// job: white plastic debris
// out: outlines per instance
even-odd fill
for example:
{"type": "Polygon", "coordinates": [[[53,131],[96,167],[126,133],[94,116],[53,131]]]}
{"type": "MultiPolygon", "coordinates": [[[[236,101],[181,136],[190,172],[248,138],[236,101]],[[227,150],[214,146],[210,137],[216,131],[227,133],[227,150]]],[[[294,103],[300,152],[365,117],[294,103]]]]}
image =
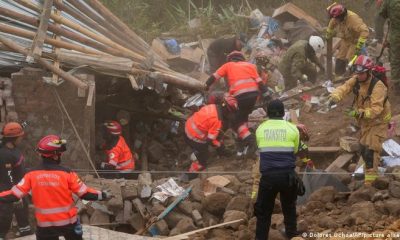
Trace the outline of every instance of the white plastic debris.
{"type": "Polygon", "coordinates": [[[389,139],[385,141],[382,146],[385,151],[386,152],[392,157],[400,157],[400,146],[397,142],[392,139],[389,139]]]}
{"type": "Polygon", "coordinates": [[[177,196],[181,195],[184,191],[184,189],[177,184],[172,178],[169,178],[166,182],[156,187],[156,188],[160,190],[160,192],[158,192],[154,193],[152,197],[162,202],[165,202],[169,197],[174,196],[176,197],[177,196]]]}

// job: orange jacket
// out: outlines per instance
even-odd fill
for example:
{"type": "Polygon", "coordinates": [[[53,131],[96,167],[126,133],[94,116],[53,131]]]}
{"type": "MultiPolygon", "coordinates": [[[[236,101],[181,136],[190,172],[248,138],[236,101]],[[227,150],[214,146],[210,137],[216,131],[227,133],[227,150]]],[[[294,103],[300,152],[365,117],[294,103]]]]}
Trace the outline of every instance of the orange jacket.
{"type": "Polygon", "coordinates": [[[68,169],[55,164],[49,164],[27,173],[20,182],[9,190],[0,193],[0,200],[5,201],[9,199],[21,198],[31,192],[33,203],[35,207],[35,215],[37,223],[37,226],[42,227],[63,226],[73,224],[77,221],[77,209],[74,204],[72,194],[75,194],[80,197],[89,200],[102,200],[102,192],[87,187],[79,178],[77,174],[68,169]]]}
{"type": "Polygon", "coordinates": [[[187,119],[185,126],[185,131],[188,138],[196,142],[201,143],[206,143],[208,139],[212,141],[213,145],[217,147],[221,146],[221,143],[217,139],[220,132],[222,128],[222,118],[217,108],[217,105],[213,104],[209,104],[201,108],[199,111],[194,113],[191,117],[187,119]]]}
{"type": "Polygon", "coordinates": [[[242,61],[240,62],[229,62],[220,67],[214,74],[215,79],[218,80],[223,77],[227,77],[229,88],[230,88],[229,93],[234,96],[237,96],[243,93],[259,91],[258,83],[262,81],[258,74],[257,69],[255,65],[247,62],[242,61]]]}
{"type": "Polygon", "coordinates": [[[104,150],[107,155],[109,164],[114,166],[118,170],[124,171],[129,170],[134,170],[135,168],[135,160],[129,147],[126,143],[124,138],[120,135],[117,143],[113,148],[109,150],[104,150]]]}

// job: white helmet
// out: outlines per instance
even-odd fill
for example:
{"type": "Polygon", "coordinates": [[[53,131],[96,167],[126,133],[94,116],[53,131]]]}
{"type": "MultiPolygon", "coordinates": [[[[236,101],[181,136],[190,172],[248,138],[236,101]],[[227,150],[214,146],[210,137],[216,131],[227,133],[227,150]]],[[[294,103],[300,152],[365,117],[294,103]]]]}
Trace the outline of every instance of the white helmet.
{"type": "Polygon", "coordinates": [[[322,38],[318,36],[310,36],[309,41],[309,43],[316,53],[320,53],[324,48],[324,42],[322,38]]]}

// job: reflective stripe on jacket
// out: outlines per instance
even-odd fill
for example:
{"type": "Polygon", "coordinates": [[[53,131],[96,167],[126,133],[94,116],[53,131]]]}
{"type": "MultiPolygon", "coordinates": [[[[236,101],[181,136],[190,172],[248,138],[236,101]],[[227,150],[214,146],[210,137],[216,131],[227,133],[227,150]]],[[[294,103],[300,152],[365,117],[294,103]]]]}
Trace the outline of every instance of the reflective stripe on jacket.
{"type": "Polygon", "coordinates": [[[214,73],[214,77],[218,80],[223,77],[226,77],[228,82],[229,88],[229,93],[234,96],[237,96],[244,93],[250,92],[259,91],[258,84],[260,82],[262,82],[262,80],[259,76],[255,65],[247,62],[242,61],[240,62],[230,62],[226,63],[222,66],[214,73]]]}
{"type": "Polygon", "coordinates": [[[117,170],[134,170],[135,168],[135,162],[131,151],[129,147],[126,143],[124,138],[120,135],[117,143],[113,148],[109,150],[105,150],[106,153],[108,157],[108,163],[116,167],[117,170]]]}
{"type": "Polygon", "coordinates": [[[368,27],[363,21],[360,16],[353,12],[348,10],[347,15],[343,21],[341,22],[334,18],[331,19],[328,26],[328,29],[335,29],[337,37],[341,38],[347,42],[353,43],[356,44],[359,38],[367,39],[369,35],[369,31],[368,27]]]}
{"type": "Polygon", "coordinates": [[[94,190],[86,186],[79,178],[77,174],[65,168],[57,166],[56,168],[49,169],[43,168],[31,171],[24,176],[22,180],[9,191],[1,193],[1,198],[8,194],[12,194],[18,198],[21,198],[31,192],[32,196],[32,201],[35,208],[35,215],[38,227],[42,227],[63,226],[75,223],[77,220],[77,209],[74,205],[72,194],[75,194],[80,197],[89,193],[93,194],[98,199],[102,199],[102,195],[101,191],[94,190]]]}
{"type": "Polygon", "coordinates": [[[256,133],[257,144],[260,154],[260,171],[263,175],[269,171],[278,170],[290,170],[295,168],[295,161],[296,159],[295,154],[297,153],[299,144],[299,132],[296,126],[293,124],[284,120],[278,120],[272,119],[264,122],[257,128],[256,133]]]}
{"type": "Polygon", "coordinates": [[[201,143],[206,143],[208,139],[213,141],[213,145],[217,146],[221,145],[217,139],[220,132],[222,128],[222,122],[221,117],[217,108],[217,105],[213,104],[210,104],[203,107],[197,112],[195,112],[192,116],[188,118],[185,124],[185,132],[188,138],[196,142],[201,143]]]}

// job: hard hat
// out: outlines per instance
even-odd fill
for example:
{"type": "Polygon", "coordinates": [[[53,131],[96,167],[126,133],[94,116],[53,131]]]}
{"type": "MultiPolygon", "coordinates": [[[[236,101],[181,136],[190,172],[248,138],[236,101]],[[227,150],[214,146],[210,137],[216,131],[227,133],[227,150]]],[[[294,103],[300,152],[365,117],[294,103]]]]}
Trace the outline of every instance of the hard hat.
{"type": "Polygon", "coordinates": [[[322,38],[318,36],[310,36],[309,41],[309,45],[313,48],[316,53],[320,53],[323,50],[324,46],[324,42],[322,38]]]}
{"type": "Polygon", "coordinates": [[[121,135],[122,131],[122,128],[120,124],[116,121],[106,121],[104,124],[104,125],[106,128],[106,129],[110,134],[115,135],[121,135]]]}
{"type": "Polygon", "coordinates": [[[329,16],[332,18],[337,18],[342,15],[342,14],[346,12],[346,10],[344,6],[341,4],[335,3],[333,4],[327,8],[329,16]]]}
{"type": "Polygon", "coordinates": [[[244,61],[245,59],[245,58],[242,52],[240,51],[234,51],[230,53],[227,56],[227,60],[228,62],[236,60],[237,61],[244,61]]]}
{"type": "Polygon", "coordinates": [[[229,94],[225,94],[222,105],[223,107],[227,107],[226,108],[229,112],[233,112],[238,110],[238,103],[236,98],[229,94]]]}
{"type": "Polygon", "coordinates": [[[277,99],[270,101],[267,107],[267,114],[269,118],[274,118],[278,117],[279,118],[283,117],[285,113],[284,109],[284,105],[282,101],[278,99],[277,99]]]}
{"type": "Polygon", "coordinates": [[[47,135],[40,140],[37,145],[36,151],[41,155],[44,157],[51,157],[61,155],[62,152],[66,151],[66,140],[62,139],[58,136],[54,135],[47,135]]]}
{"type": "Polygon", "coordinates": [[[360,73],[365,72],[370,70],[374,67],[374,63],[372,59],[370,57],[363,55],[359,55],[361,56],[358,56],[353,65],[353,71],[356,73],[360,73]]]}
{"type": "Polygon", "coordinates": [[[5,137],[16,137],[23,136],[24,134],[23,128],[20,123],[14,122],[10,122],[6,124],[5,124],[2,130],[2,135],[5,137]]]}

